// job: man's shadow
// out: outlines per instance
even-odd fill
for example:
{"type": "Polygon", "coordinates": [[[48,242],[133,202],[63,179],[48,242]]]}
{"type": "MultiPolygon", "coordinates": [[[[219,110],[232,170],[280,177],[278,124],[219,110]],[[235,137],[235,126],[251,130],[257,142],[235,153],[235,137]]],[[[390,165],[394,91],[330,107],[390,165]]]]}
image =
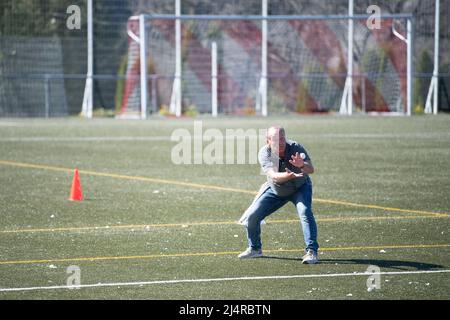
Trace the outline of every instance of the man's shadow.
{"type": "MultiPolygon", "coordinates": [[[[381,268],[389,268],[401,270],[412,270],[410,269],[422,270],[441,269],[445,267],[441,265],[420,262],[408,261],[393,260],[373,259],[320,259],[318,264],[322,264],[335,265],[335,264],[342,265],[348,264],[349,265],[373,265],[377,266],[381,268]]],[[[264,256],[261,258],[284,260],[301,261],[301,258],[292,258],[273,256],[264,256]]]]}

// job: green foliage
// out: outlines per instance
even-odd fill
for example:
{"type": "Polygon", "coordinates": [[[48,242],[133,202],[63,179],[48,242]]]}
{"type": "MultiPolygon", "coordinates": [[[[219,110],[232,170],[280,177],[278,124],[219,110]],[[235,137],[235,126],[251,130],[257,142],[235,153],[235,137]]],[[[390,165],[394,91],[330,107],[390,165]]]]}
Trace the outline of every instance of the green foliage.
{"type": "MultiPolygon", "coordinates": [[[[414,83],[415,88],[413,100],[414,104],[414,113],[423,113],[423,108],[424,110],[427,95],[431,79],[431,77],[416,77],[414,83]]],[[[416,73],[433,73],[433,62],[429,53],[427,49],[423,49],[416,67],[416,73]]]]}
{"type": "MultiPolygon", "coordinates": [[[[308,100],[307,98],[310,93],[313,84],[314,78],[311,79],[306,76],[301,81],[299,84],[298,89],[296,109],[297,112],[308,112],[308,100]]],[[[305,66],[303,72],[306,74],[322,73],[323,71],[319,65],[313,63],[305,66]]]]}
{"type": "Polygon", "coordinates": [[[199,113],[197,109],[196,105],[192,104],[188,106],[185,111],[184,114],[189,117],[196,117],[199,113]]]}
{"type": "Polygon", "coordinates": [[[217,40],[222,34],[221,28],[219,24],[215,22],[212,22],[208,24],[207,37],[212,40],[217,40]]]}
{"type": "Polygon", "coordinates": [[[100,117],[114,117],[115,115],[115,114],[114,110],[109,109],[105,109],[101,107],[94,107],[93,113],[93,117],[99,118],[100,117]]]}
{"type": "Polygon", "coordinates": [[[282,97],[278,94],[276,90],[271,90],[269,87],[268,94],[267,102],[268,106],[268,113],[271,114],[276,114],[285,113],[289,111],[286,106],[286,104],[282,97]]]}
{"type": "MultiPolygon", "coordinates": [[[[450,77],[443,77],[440,79],[439,96],[439,100],[440,110],[442,110],[448,112],[450,111],[450,77]]],[[[450,72],[450,63],[443,63],[440,67],[440,73],[445,73],[449,74],[450,72]]]]}
{"type": "Polygon", "coordinates": [[[304,85],[300,84],[299,84],[297,92],[298,92],[297,97],[296,111],[299,112],[303,112],[307,111],[307,105],[306,107],[307,102],[307,98],[308,92],[304,85]]]}
{"type": "Polygon", "coordinates": [[[160,114],[158,115],[165,116],[169,116],[173,115],[170,111],[169,107],[168,106],[163,104],[164,105],[161,105],[158,113],[160,114]]]}
{"type": "Polygon", "coordinates": [[[371,49],[366,52],[363,57],[362,62],[363,70],[366,72],[373,73],[377,75],[376,81],[374,83],[377,89],[375,93],[375,106],[381,106],[383,103],[382,89],[385,84],[385,80],[384,73],[386,71],[388,59],[388,56],[386,52],[387,48],[382,48],[380,49],[371,49]]]}
{"type": "MultiPolygon", "coordinates": [[[[120,111],[122,104],[123,97],[124,93],[126,80],[124,79],[117,80],[117,81],[115,97],[115,107],[116,113],[120,111]]],[[[128,59],[128,55],[124,55],[122,59],[119,68],[117,75],[120,76],[125,76],[127,68],[128,59]]]]}

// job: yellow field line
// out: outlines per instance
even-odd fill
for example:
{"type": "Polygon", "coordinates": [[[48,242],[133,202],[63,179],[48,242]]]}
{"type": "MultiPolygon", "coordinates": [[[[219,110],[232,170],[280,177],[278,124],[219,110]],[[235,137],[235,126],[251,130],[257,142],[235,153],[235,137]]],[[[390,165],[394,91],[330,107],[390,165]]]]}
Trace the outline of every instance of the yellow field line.
{"type": "MultiPolygon", "coordinates": [[[[243,189],[223,187],[217,186],[171,180],[136,176],[132,176],[84,170],[79,170],[79,174],[85,174],[89,175],[106,177],[146,182],[158,183],[205,189],[250,194],[254,196],[257,192],[243,189]]],[[[450,213],[443,213],[415,210],[378,206],[379,205],[361,204],[335,200],[314,198],[313,201],[321,203],[333,204],[356,207],[374,209],[388,211],[407,213],[413,213],[427,215],[433,215],[440,216],[445,215],[450,216],[450,213]]],[[[4,165],[27,168],[66,172],[73,172],[74,170],[70,168],[25,163],[0,160],[0,165],[4,165]]]]}
{"type": "MultiPolygon", "coordinates": [[[[342,247],[320,248],[319,251],[350,251],[354,250],[356,251],[367,250],[390,249],[414,249],[437,248],[445,248],[449,247],[450,249],[450,244],[436,244],[432,245],[397,245],[375,246],[364,246],[342,247]]],[[[279,249],[275,250],[264,250],[264,252],[273,252],[271,253],[278,252],[303,252],[305,249],[279,249]]]]}
{"type": "MultiPolygon", "coordinates": [[[[231,188],[209,185],[170,180],[156,178],[152,178],[136,176],[132,176],[109,173],[105,173],[93,171],[83,170],[79,170],[79,174],[85,174],[89,175],[106,177],[120,179],[139,181],[156,183],[176,185],[181,186],[215,190],[232,192],[245,193],[255,195],[257,191],[252,191],[243,189],[231,188]]],[[[0,160],[0,164],[19,167],[36,169],[40,169],[54,171],[69,172],[73,172],[75,169],[68,168],[33,164],[16,162],[6,161],[0,160]]]]}
{"type": "Polygon", "coordinates": [[[412,213],[428,215],[445,216],[450,216],[448,213],[443,213],[424,211],[416,210],[404,209],[389,207],[385,207],[376,205],[364,204],[351,203],[349,202],[333,200],[323,199],[317,199],[316,197],[315,201],[330,204],[335,204],[339,205],[356,207],[374,209],[388,211],[407,213],[412,213]]]}
{"type": "Polygon", "coordinates": [[[215,222],[203,222],[181,223],[153,224],[127,225],[100,226],[74,227],[51,228],[31,229],[26,229],[6,230],[0,231],[0,233],[11,233],[44,232],[53,232],[76,231],[81,231],[109,229],[139,229],[148,227],[149,228],[177,227],[197,226],[204,225],[218,225],[235,224],[238,222],[232,221],[217,221],[215,222]]]}
{"type": "MultiPolygon", "coordinates": [[[[47,263],[70,262],[84,262],[105,261],[128,260],[137,260],[144,259],[163,258],[186,257],[209,256],[238,255],[241,252],[237,251],[226,251],[224,252],[211,252],[189,253],[160,254],[146,255],[124,256],[89,257],[88,257],[53,259],[31,260],[22,260],[0,261],[0,265],[19,265],[28,264],[47,263]]],[[[419,245],[395,245],[373,246],[363,246],[339,247],[321,248],[320,250],[325,252],[328,251],[362,251],[367,250],[390,249],[413,249],[436,248],[450,248],[450,244],[419,245]]],[[[296,252],[304,252],[304,249],[274,249],[272,250],[264,250],[264,252],[269,253],[296,252]]]]}
{"type": "MultiPolygon", "coordinates": [[[[0,234],[32,233],[44,232],[48,232],[52,233],[57,232],[63,232],[101,230],[132,229],[157,228],[171,228],[169,227],[181,228],[193,226],[204,226],[227,225],[236,225],[237,221],[213,221],[209,222],[206,221],[202,222],[177,223],[155,224],[124,225],[102,226],[71,227],[49,228],[20,229],[8,230],[1,230],[0,234]]],[[[318,222],[330,222],[363,221],[389,220],[408,219],[446,218],[448,218],[447,214],[442,216],[388,216],[366,217],[347,217],[325,218],[319,218],[315,220],[318,222]]],[[[289,223],[299,223],[299,219],[287,219],[285,220],[271,220],[267,221],[268,224],[289,223]]]]}

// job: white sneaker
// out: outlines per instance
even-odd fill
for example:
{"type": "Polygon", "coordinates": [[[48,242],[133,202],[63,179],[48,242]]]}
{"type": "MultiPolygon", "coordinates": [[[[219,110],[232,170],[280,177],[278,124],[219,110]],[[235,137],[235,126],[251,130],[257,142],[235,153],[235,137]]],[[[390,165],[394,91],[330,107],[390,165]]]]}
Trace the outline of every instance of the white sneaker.
{"type": "Polygon", "coordinates": [[[250,248],[247,248],[245,251],[238,255],[238,258],[243,259],[251,258],[255,258],[262,257],[263,256],[262,251],[263,250],[254,250],[250,248]]]}
{"type": "Polygon", "coordinates": [[[318,263],[318,260],[317,253],[312,250],[308,250],[306,254],[302,257],[302,264],[314,264],[318,263]]]}

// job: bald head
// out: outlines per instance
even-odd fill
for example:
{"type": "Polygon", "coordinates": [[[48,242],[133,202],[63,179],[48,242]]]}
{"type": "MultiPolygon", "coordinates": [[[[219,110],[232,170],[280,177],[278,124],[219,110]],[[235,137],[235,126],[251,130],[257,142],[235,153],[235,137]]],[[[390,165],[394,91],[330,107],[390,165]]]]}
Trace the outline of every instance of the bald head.
{"type": "Polygon", "coordinates": [[[283,127],[279,126],[271,126],[267,131],[267,137],[271,136],[278,135],[285,137],[285,129],[283,127]]]}
{"type": "Polygon", "coordinates": [[[271,126],[267,131],[267,143],[273,151],[277,153],[281,156],[285,156],[284,155],[286,144],[286,139],[285,130],[283,127],[279,126],[271,126]]]}

